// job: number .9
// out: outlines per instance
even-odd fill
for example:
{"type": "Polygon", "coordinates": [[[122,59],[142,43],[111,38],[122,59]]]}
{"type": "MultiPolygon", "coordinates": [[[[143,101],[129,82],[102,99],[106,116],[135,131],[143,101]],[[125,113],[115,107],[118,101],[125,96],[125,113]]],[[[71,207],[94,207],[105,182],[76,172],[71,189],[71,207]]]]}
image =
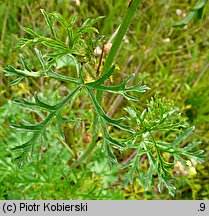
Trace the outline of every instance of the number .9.
{"type": "Polygon", "coordinates": [[[205,204],[204,203],[200,203],[200,211],[204,211],[205,209],[205,204]]]}

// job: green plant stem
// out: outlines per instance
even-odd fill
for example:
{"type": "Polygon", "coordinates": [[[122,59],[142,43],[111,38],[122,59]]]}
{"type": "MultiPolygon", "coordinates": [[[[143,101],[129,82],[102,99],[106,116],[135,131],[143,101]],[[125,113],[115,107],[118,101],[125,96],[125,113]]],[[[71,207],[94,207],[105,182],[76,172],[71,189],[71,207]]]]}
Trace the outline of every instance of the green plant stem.
{"type": "Polygon", "coordinates": [[[130,6],[121,24],[117,34],[113,42],[112,48],[111,49],[109,53],[103,68],[102,74],[106,73],[110,68],[111,67],[117,52],[124,37],[127,31],[129,25],[132,19],[134,14],[138,7],[141,2],[141,0],[134,0],[130,6]]]}
{"type": "Polygon", "coordinates": [[[94,119],[95,119],[93,131],[94,131],[94,133],[92,137],[91,143],[90,143],[85,151],[72,165],[72,167],[76,167],[80,165],[78,164],[81,164],[84,160],[88,159],[87,158],[91,153],[96,146],[98,137],[98,130],[99,122],[98,117],[99,117],[97,113],[95,113],[94,119]]]}
{"type": "MultiPolygon", "coordinates": [[[[111,67],[118,50],[125,35],[136,10],[141,2],[141,0],[134,0],[131,4],[122,22],[115,38],[113,42],[113,44],[106,60],[102,71],[102,75],[106,73],[110,70],[111,67]]],[[[103,93],[102,91],[97,91],[97,99],[100,104],[102,103],[103,93]]]]}
{"type": "MultiPolygon", "coordinates": [[[[129,25],[134,15],[134,14],[138,7],[141,2],[141,0],[134,0],[128,9],[128,10],[121,24],[117,34],[114,40],[113,44],[109,53],[107,59],[105,63],[102,71],[102,75],[103,75],[109,71],[111,67],[118,50],[123,39],[127,31],[129,25]]],[[[86,150],[77,161],[76,161],[71,165],[74,167],[78,166],[81,163],[87,159],[87,158],[96,146],[98,138],[98,130],[99,126],[98,115],[95,110],[94,117],[94,129],[93,136],[91,142],[86,150]]],[[[102,105],[103,91],[98,90],[97,93],[97,99],[100,105],[101,103],[102,105]]]]}
{"type": "Polygon", "coordinates": [[[11,8],[10,3],[9,1],[8,3],[8,7],[7,5],[6,13],[4,19],[3,25],[2,28],[1,41],[0,41],[3,46],[3,44],[5,39],[6,31],[7,24],[9,16],[10,8],[11,8]]]}

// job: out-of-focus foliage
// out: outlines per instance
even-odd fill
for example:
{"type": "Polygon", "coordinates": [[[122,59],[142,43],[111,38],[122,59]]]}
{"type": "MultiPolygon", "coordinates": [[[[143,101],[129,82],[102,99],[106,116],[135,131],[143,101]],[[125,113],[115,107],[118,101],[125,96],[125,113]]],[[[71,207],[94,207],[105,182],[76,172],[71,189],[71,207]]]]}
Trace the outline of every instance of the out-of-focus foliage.
{"type": "MultiPolygon", "coordinates": [[[[208,3],[204,7],[205,12],[200,22],[196,23],[191,22],[182,29],[172,27],[177,20],[183,20],[189,13],[195,4],[195,0],[191,6],[189,1],[156,1],[148,1],[140,6],[139,12],[142,16],[136,14],[133,23],[124,39],[117,63],[119,70],[111,78],[118,83],[135,71],[136,80],[142,80],[152,89],[140,97],[140,102],[136,106],[137,110],[143,111],[146,106],[146,99],[150,100],[157,91],[160,96],[175,100],[175,105],[183,111],[182,115],[191,125],[195,125],[196,129],[193,135],[193,140],[202,142],[201,149],[205,149],[208,156],[209,127],[208,112],[209,87],[208,64],[209,57],[208,53],[209,39],[207,28],[209,24],[209,12],[208,3]],[[161,13],[155,8],[161,8],[161,13]]],[[[115,171],[108,171],[102,159],[104,157],[98,149],[87,165],[72,171],[66,162],[71,160],[72,155],[83,151],[88,143],[83,142],[85,136],[89,136],[88,126],[92,123],[87,121],[84,126],[78,128],[67,125],[64,132],[67,137],[76,137],[69,142],[79,142],[78,152],[68,150],[68,139],[61,145],[54,136],[55,132],[52,126],[47,131],[50,135],[50,145],[46,147],[47,151],[41,148],[36,151],[41,160],[37,160],[30,165],[30,169],[26,165],[20,172],[14,163],[14,159],[8,147],[24,141],[26,137],[22,134],[13,133],[9,127],[11,122],[15,124],[21,119],[30,119],[30,123],[40,120],[36,114],[21,113],[17,107],[7,100],[22,97],[26,99],[32,98],[34,91],[40,91],[45,95],[50,96],[50,92],[54,91],[61,86],[61,94],[65,95],[66,91],[64,86],[46,78],[35,81],[31,79],[10,88],[9,81],[0,72],[0,85],[1,125],[0,132],[1,164],[1,172],[5,174],[1,178],[1,189],[2,199],[74,199],[78,198],[83,199],[173,199],[166,193],[159,194],[156,189],[144,192],[144,187],[138,179],[134,184],[127,185],[122,190],[120,187],[122,176],[115,171]],[[20,196],[20,191],[24,191],[24,197],[20,196]],[[85,179],[85,188],[82,184],[85,179]],[[42,87],[44,81],[46,88],[42,87]],[[57,163],[59,157],[61,162],[57,163]],[[77,132],[82,130],[82,134],[77,132]]],[[[77,25],[80,26],[83,21],[90,17],[96,17],[100,15],[108,16],[96,25],[108,40],[116,29],[121,20],[122,12],[129,5],[121,1],[80,1],[80,5],[74,1],[25,1],[4,1],[0,6],[1,19],[0,24],[1,41],[0,48],[0,67],[1,71],[8,65],[15,65],[16,68],[20,68],[19,57],[15,48],[18,38],[23,36],[22,26],[28,26],[39,32],[47,32],[44,22],[40,14],[39,8],[47,8],[47,12],[57,10],[68,20],[74,16],[78,17],[77,25]]],[[[184,170],[181,163],[174,167],[174,174],[177,179],[176,187],[177,187],[175,199],[208,199],[209,195],[208,179],[209,175],[208,158],[205,163],[201,165],[191,164],[189,171],[184,170]]],[[[127,104],[123,98],[107,93],[104,99],[106,113],[115,118],[122,117],[122,103],[132,107],[132,102],[127,104]]],[[[89,104],[83,105],[87,95],[82,94],[73,105],[74,111],[71,115],[76,116],[81,115],[75,111],[82,106],[82,111],[89,120],[92,116],[89,104]]],[[[122,164],[129,157],[132,152],[126,152],[122,155],[116,152],[115,153],[122,164]]],[[[142,157],[140,161],[141,170],[145,172],[147,168],[147,157],[142,157]]],[[[34,57],[29,63],[33,70],[37,70],[37,61],[34,57]]],[[[74,70],[70,64],[61,68],[62,73],[67,75],[69,67],[74,70]]],[[[25,56],[29,56],[34,52],[30,49],[25,49],[25,56]]],[[[50,99],[55,103],[59,100],[60,94],[50,99]]],[[[121,138],[123,134],[114,132],[114,136],[121,138]]],[[[59,32],[64,41],[64,30],[59,32]]],[[[154,179],[154,186],[159,183],[154,179]]],[[[67,116],[70,110],[66,110],[67,116]]],[[[156,137],[164,139],[165,135],[161,137],[156,137]]]]}

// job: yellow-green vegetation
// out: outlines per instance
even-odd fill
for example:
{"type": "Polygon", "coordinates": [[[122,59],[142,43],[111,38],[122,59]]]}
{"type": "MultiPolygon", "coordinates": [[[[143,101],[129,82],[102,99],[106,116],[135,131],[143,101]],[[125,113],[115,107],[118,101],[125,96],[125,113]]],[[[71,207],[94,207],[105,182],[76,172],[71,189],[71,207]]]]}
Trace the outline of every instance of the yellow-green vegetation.
{"type": "Polygon", "coordinates": [[[0,37],[0,97],[0,199],[209,199],[209,169],[208,165],[209,121],[209,31],[209,7],[207,1],[145,1],[135,0],[127,2],[121,0],[93,1],[68,1],[62,0],[49,2],[44,0],[37,1],[29,0],[14,1],[6,0],[0,6],[0,37]]]}

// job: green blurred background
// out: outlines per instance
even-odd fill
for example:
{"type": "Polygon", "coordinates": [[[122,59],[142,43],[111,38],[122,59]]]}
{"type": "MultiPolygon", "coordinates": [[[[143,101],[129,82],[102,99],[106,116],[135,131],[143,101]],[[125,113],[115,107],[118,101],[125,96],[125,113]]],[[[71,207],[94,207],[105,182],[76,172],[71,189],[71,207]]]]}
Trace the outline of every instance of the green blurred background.
{"type": "MultiPolygon", "coordinates": [[[[139,180],[121,189],[120,184],[122,173],[109,169],[100,148],[96,149],[94,154],[85,165],[81,166],[79,170],[73,169],[68,165],[70,158],[68,149],[56,138],[56,128],[50,127],[48,132],[50,136],[50,143],[43,149],[38,150],[36,160],[27,164],[20,170],[13,161],[14,157],[10,150],[10,146],[22,142],[25,134],[18,134],[9,127],[12,122],[16,122],[29,116],[33,118],[28,112],[24,112],[11,102],[12,99],[22,97],[32,97],[34,91],[38,91],[54,99],[58,98],[56,90],[59,86],[42,79],[34,80],[28,80],[12,87],[10,86],[11,78],[5,77],[2,71],[8,65],[19,67],[20,63],[16,46],[19,38],[24,37],[24,33],[21,29],[24,25],[44,34],[46,29],[44,19],[40,12],[41,7],[48,12],[56,10],[68,20],[76,14],[78,20],[77,25],[81,25],[83,21],[90,17],[96,17],[100,15],[106,15],[105,19],[95,25],[101,33],[105,35],[107,41],[118,27],[130,2],[122,0],[100,0],[96,1],[90,0],[73,1],[69,0],[53,0],[49,1],[43,0],[36,1],[30,0],[0,0],[0,199],[209,199],[209,169],[208,158],[203,165],[198,165],[187,173],[176,168],[175,173],[177,179],[175,185],[177,189],[175,197],[171,197],[165,190],[161,195],[154,189],[145,191],[139,180]]],[[[139,106],[143,107],[145,100],[156,94],[173,100],[189,123],[196,126],[193,138],[202,142],[201,149],[205,150],[207,156],[209,151],[209,33],[208,29],[209,23],[209,7],[207,2],[203,19],[196,23],[192,22],[183,28],[174,28],[172,24],[183,19],[187,14],[196,1],[192,0],[179,1],[163,0],[156,1],[148,0],[141,5],[134,18],[128,31],[116,60],[117,64],[120,69],[121,78],[133,72],[137,73],[137,79],[142,81],[152,89],[141,97],[139,106]]],[[[74,129],[75,125],[69,125],[65,132],[82,139],[83,135],[77,135],[74,129]]],[[[29,49],[24,51],[26,55],[31,56],[33,51],[29,49]]],[[[30,63],[36,67],[36,62],[35,58],[30,58],[30,63]]],[[[119,109],[124,106],[125,101],[117,105],[119,109]]],[[[112,105],[106,101],[106,109],[112,105]]],[[[79,148],[85,149],[85,141],[79,148]]],[[[91,116],[90,112],[86,112],[86,116],[91,116]]],[[[110,113],[115,117],[118,113],[110,113]]],[[[74,108],[79,109],[76,103],[74,108]]],[[[64,34],[63,30],[60,35],[64,34]]]]}

